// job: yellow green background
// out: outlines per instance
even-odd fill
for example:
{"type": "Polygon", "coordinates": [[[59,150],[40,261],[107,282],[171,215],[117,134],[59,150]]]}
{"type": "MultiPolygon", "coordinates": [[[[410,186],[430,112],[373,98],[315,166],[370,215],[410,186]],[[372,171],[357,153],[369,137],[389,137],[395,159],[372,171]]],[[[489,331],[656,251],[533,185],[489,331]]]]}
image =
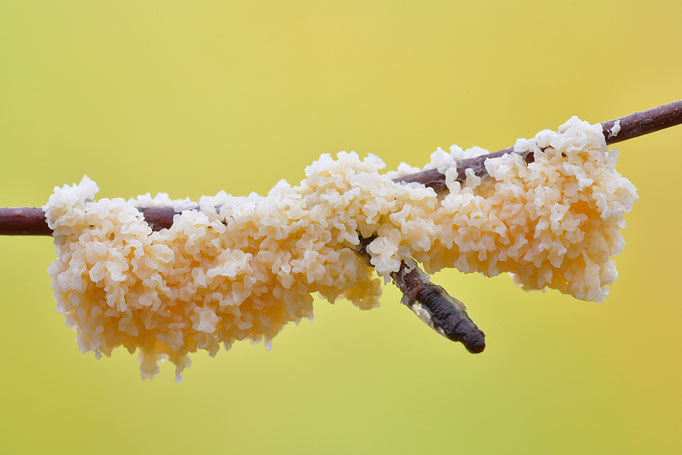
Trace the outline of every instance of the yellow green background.
{"type": "MultiPolygon", "coordinates": [[[[235,194],[264,193],[281,178],[298,183],[306,166],[322,153],[349,150],[380,155],[391,169],[401,161],[422,166],[437,146],[459,145],[501,149],[544,128],[554,128],[574,114],[594,123],[682,98],[682,1],[461,2],[457,1],[34,1],[0,0],[0,206],[42,206],[55,186],[78,181],[85,173],[99,184],[102,198],[160,192],[195,198],[224,189],[235,194]]],[[[101,360],[80,353],[53,300],[46,268],[55,255],[50,238],[0,237],[0,453],[116,454],[153,453],[450,453],[657,454],[682,452],[682,265],[680,170],[682,163],[682,126],[620,144],[619,170],[636,184],[641,198],[627,217],[626,248],[617,259],[620,276],[605,304],[581,302],[553,291],[528,293],[513,285],[508,275],[492,279],[446,270],[435,279],[468,305],[472,317],[487,334],[488,349],[477,357],[433,333],[400,304],[397,290],[386,286],[381,307],[364,313],[347,302],[316,302],[316,320],[285,328],[270,351],[244,342],[212,359],[202,353],[195,356],[182,384],[176,384],[169,364],[154,381],[141,381],[136,358],[121,350],[101,360]]]]}

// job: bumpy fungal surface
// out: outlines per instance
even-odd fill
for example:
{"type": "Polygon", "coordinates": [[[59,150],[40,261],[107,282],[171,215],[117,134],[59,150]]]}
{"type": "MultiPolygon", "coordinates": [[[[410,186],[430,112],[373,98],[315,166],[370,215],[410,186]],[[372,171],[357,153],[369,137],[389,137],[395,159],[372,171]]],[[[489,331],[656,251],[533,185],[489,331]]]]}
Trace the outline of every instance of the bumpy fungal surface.
{"type": "Polygon", "coordinates": [[[427,168],[437,168],[446,175],[449,192],[441,196],[418,184],[396,184],[391,179],[418,170],[402,163],[398,171],[380,174],[384,162],[372,154],[363,159],[353,152],[322,156],[305,170],[305,179],[294,188],[282,180],[265,196],[234,197],[223,192],[200,200],[200,210],[186,210],[175,217],[172,227],[154,233],[135,207],[174,206],[178,211],[195,206],[190,200],[172,201],[164,194],[133,199],[95,199],[98,188],[87,176],[77,185],[56,188],[44,209],[57,246],[57,260],[48,268],[59,310],[76,332],[81,351],[109,355],[118,345],[139,353],[143,378],[158,373],[158,361],[166,357],[177,366],[177,375],[190,364],[188,354],[202,348],[214,355],[222,344],[227,348],[236,340],[269,341],[289,322],[312,316],[315,292],[330,301],[342,296],[365,310],[378,304],[381,287],[374,270],[383,278],[399,269],[401,261],[417,260],[431,273],[446,267],[493,276],[508,271],[526,289],[553,288],[583,300],[603,301],[617,275],[613,258],[625,245],[619,230],[637,197],[635,187],[615,170],[617,152],[606,147],[600,125],[590,125],[574,117],[555,131],[543,130],[534,139],[517,141],[515,152],[534,151],[535,161],[529,164],[517,153],[485,161],[489,177],[481,178],[470,173],[463,184],[456,182],[456,160],[487,153],[482,149],[435,151],[427,168]],[[360,237],[376,237],[367,248],[374,269],[354,252],[360,237]]]}

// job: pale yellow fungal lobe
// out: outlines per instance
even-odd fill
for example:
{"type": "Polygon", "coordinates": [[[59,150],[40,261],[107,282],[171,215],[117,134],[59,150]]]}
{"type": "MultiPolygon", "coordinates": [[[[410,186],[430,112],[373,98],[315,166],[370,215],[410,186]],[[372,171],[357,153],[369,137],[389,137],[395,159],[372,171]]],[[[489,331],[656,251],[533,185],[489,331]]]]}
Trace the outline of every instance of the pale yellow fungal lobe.
{"type": "Polygon", "coordinates": [[[483,149],[436,151],[428,167],[437,168],[446,175],[449,193],[440,196],[419,184],[396,184],[390,179],[418,170],[402,163],[396,172],[380,174],[384,162],[372,155],[361,160],[356,153],[339,153],[335,159],[327,154],[305,169],[305,178],[296,188],[281,180],[266,196],[234,197],[223,192],[200,200],[201,211],[187,210],[176,216],[172,228],[153,233],[135,207],[172,206],[179,211],[196,204],[188,200],[172,201],[164,194],[133,199],[94,199],[99,188],[85,176],[79,185],[56,188],[45,207],[48,223],[54,232],[58,259],[48,268],[60,312],[77,332],[80,349],[107,355],[117,346],[139,351],[143,377],[155,375],[159,359],[167,358],[177,366],[177,375],[190,363],[187,354],[203,348],[215,356],[221,343],[227,348],[236,340],[270,341],[288,322],[311,316],[314,292],[329,300],[344,297],[365,310],[377,304],[381,286],[373,271],[384,277],[399,269],[401,261],[415,258],[431,273],[447,266],[491,276],[509,271],[525,289],[554,288],[584,300],[603,301],[617,275],[613,258],[625,245],[619,229],[637,197],[635,187],[615,170],[617,152],[608,150],[599,124],[592,126],[574,117],[556,131],[543,130],[534,139],[517,141],[516,151],[534,151],[535,161],[529,165],[516,153],[487,161],[488,179],[468,173],[465,184],[456,182],[455,160],[485,154],[483,149]],[[367,248],[374,270],[355,254],[360,235],[377,237],[367,248]]]}

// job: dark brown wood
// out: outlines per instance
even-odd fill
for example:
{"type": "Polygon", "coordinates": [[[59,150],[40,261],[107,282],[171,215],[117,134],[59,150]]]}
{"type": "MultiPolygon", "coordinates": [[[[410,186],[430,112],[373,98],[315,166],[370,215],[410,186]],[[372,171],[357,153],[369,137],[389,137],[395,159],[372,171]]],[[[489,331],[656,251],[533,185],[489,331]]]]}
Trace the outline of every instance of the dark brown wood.
{"type": "MultiPolygon", "coordinates": [[[[403,261],[398,271],[390,274],[393,284],[400,290],[403,295],[401,302],[411,310],[426,324],[441,335],[452,341],[462,343],[470,353],[481,353],[485,348],[485,335],[470,318],[463,303],[457,299],[449,295],[444,288],[431,282],[430,277],[417,266],[411,268],[403,261]]],[[[366,247],[377,237],[373,236],[368,238],[360,237],[360,243],[355,252],[371,266],[370,257],[366,247]]]]}
{"type": "Polygon", "coordinates": [[[677,125],[682,124],[682,100],[640,112],[637,112],[623,117],[601,123],[607,144],[612,144],[654,132],[677,125]],[[612,134],[611,132],[616,122],[620,122],[620,131],[616,134],[612,134]]]}
{"type": "Polygon", "coordinates": [[[171,207],[156,207],[152,208],[144,208],[138,209],[143,215],[146,222],[149,224],[153,231],[158,231],[165,228],[170,228],[173,222],[173,218],[178,213],[171,207]]]}
{"type": "Polygon", "coordinates": [[[452,341],[461,342],[470,353],[481,353],[485,348],[485,335],[470,318],[465,306],[462,302],[448,294],[444,288],[431,282],[429,276],[419,268],[409,269],[403,261],[399,271],[391,274],[394,283],[403,294],[402,303],[409,307],[419,318],[437,332],[452,341]]]}
{"type": "Polygon", "coordinates": [[[43,209],[39,207],[10,207],[8,208],[0,207],[0,235],[52,235],[52,230],[48,227],[43,209]]]}

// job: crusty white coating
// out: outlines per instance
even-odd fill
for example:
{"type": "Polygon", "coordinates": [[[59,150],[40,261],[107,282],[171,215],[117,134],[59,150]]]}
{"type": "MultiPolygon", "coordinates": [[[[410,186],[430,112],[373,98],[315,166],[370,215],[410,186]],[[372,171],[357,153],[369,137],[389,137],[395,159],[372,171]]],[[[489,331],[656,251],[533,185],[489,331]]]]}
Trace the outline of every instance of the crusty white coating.
{"type": "Polygon", "coordinates": [[[48,268],[58,306],[68,325],[76,330],[81,351],[109,355],[118,345],[140,353],[142,377],[152,377],[158,370],[157,362],[165,357],[175,364],[177,376],[190,362],[187,354],[203,348],[214,356],[222,342],[226,348],[238,339],[270,340],[289,322],[312,316],[313,294],[318,293],[330,301],[342,296],[365,310],[378,304],[380,284],[373,271],[384,277],[397,270],[402,260],[416,259],[431,273],[446,267],[493,276],[508,271],[526,289],[553,288],[583,300],[603,301],[617,275],[613,259],[625,245],[619,229],[637,197],[635,187],[615,170],[617,151],[607,149],[600,125],[590,125],[574,117],[555,131],[543,130],[534,139],[517,141],[515,151],[534,151],[535,161],[529,164],[516,153],[485,161],[490,178],[481,179],[470,172],[464,184],[456,182],[455,160],[485,154],[483,149],[435,151],[427,168],[435,167],[446,174],[449,193],[440,196],[419,184],[395,184],[391,179],[418,169],[402,164],[397,171],[380,175],[384,163],[372,154],[361,160],[356,153],[326,154],[305,169],[305,179],[295,188],[282,180],[265,196],[234,197],[223,192],[200,200],[200,211],[187,210],[176,216],[172,228],[153,233],[136,208],[171,204],[178,210],[191,208],[193,201],[171,201],[166,194],[130,199],[94,199],[99,188],[85,176],[79,185],[56,187],[45,208],[48,223],[54,232],[58,259],[48,268]],[[358,235],[377,238],[367,247],[374,270],[353,252],[359,241],[358,235]]]}

